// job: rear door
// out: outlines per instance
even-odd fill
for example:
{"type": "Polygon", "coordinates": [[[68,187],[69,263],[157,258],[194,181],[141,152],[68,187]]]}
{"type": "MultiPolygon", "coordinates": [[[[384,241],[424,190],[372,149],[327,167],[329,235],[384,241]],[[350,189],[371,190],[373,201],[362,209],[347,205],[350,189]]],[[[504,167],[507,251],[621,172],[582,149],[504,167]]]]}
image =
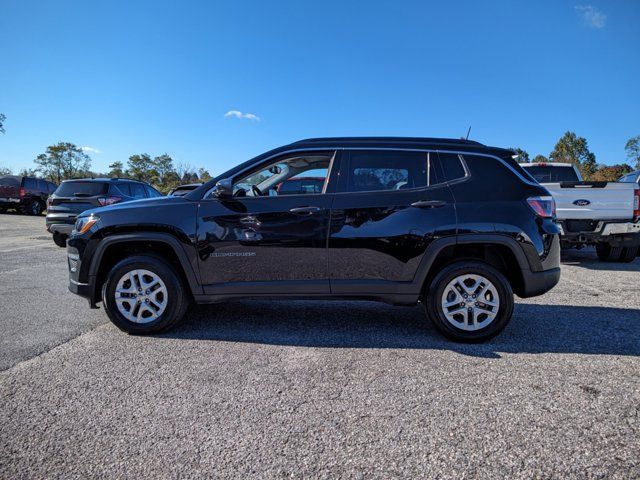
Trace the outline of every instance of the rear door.
{"type": "Polygon", "coordinates": [[[350,150],[341,170],[340,183],[332,206],[329,245],[329,263],[331,290],[335,294],[384,293],[398,293],[399,284],[413,281],[419,264],[431,242],[442,236],[455,234],[456,220],[454,201],[449,188],[444,182],[437,155],[433,152],[417,150],[363,150],[350,150]]]}

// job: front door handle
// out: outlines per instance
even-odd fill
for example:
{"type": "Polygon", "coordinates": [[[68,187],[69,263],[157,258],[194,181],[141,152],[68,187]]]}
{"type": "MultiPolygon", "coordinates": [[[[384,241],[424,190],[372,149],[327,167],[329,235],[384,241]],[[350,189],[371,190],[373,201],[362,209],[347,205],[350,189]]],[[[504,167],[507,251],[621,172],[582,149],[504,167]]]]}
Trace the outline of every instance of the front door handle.
{"type": "Polygon", "coordinates": [[[421,201],[417,201],[412,203],[411,205],[412,207],[423,208],[438,208],[442,207],[446,205],[446,202],[441,200],[423,200],[421,201]]]}
{"type": "Polygon", "coordinates": [[[294,214],[301,215],[310,215],[322,211],[322,208],[315,206],[308,206],[304,207],[300,207],[292,208],[289,211],[294,214]]]}

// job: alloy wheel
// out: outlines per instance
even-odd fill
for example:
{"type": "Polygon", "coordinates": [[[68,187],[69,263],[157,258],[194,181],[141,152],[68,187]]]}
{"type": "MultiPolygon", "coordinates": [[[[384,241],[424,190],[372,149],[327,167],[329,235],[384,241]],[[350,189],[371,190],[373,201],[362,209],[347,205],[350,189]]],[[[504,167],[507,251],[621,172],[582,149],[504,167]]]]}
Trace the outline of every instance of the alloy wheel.
{"type": "Polygon", "coordinates": [[[472,274],[465,274],[457,277],[447,284],[443,292],[441,300],[442,311],[447,321],[456,328],[467,331],[475,331],[487,327],[496,317],[500,306],[500,302],[496,287],[486,278],[480,275],[472,274]]]}
{"type": "Polygon", "coordinates": [[[159,318],[166,309],[168,301],[168,295],[166,286],[162,279],[156,274],[148,270],[142,269],[132,270],[121,277],[116,287],[115,294],[115,300],[119,313],[128,320],[135,323],[149,323],[159,318]]]}

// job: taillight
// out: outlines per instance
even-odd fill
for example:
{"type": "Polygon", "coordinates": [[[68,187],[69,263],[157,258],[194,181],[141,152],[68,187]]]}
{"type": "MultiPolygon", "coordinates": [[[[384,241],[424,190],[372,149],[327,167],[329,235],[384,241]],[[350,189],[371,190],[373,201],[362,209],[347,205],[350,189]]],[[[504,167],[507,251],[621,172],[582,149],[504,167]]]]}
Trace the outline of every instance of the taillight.
{"type": "Polygon", "coordinates": [[[20,197],[24,197],[26,194],[25,188],[23,187],[21,187],[19,191],[19,195],[20,197]]]}
{"type": "Polygon", "coordinates": [[[107,197],[102,197],[98,198],[98,202],[99,202],[101,206],[106,206],[114,204],[119,202],[122,201],[122,198],[117,196],[111,196],[107,197]]]}
{"type": "Polygon", "coordinates": [[[634,211],[633,216],[635,220],[636,220],[640,219],[640,189],[636,189],[634,192],[634,211]]]}
{"type": "Polygon", "coordinates": [[[530,208],[539,216],[543,218],[551,218],[555,217],[556,213],[556,207],[555,202],[552,196],[539,196],[535,197],[531,197],[526,200],[530,208]]]}

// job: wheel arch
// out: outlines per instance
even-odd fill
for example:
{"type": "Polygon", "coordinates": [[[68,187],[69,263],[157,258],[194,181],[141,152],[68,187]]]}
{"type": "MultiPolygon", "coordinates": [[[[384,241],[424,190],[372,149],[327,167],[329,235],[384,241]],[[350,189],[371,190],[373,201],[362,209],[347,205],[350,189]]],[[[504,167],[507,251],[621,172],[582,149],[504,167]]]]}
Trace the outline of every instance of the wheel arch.
{"type": "Polygon", "coordinates": [[[93,279],[94,291],[93,299],[97,299],[103,283],[109,271],[117,262],[130,255],[147,253],[159,256],[170,263],[188,288],[192,296],[201,294],[202,291],[196,269],[194,269],[184,248],[179,240],[168,233],[154,232],[143,232],[109,236],[100,241],[92,257],[89,269],[89,277],[93,279]]]}
{"type": "Polygon", "coordinates": [[[520,296],[524,296],[526,289],[526,275],[530,270],[530,266],[522,249],[514,239],[503,235],[493,234],[472,234],[455,237],[448,237],[437,240],[430,245],[418,270],[415,281],[420,287],[423,293],[437,273],[445,266],[463,260],[472,260],[485,262],[502,272],[509,282],[514,292],[520,296]]]}

